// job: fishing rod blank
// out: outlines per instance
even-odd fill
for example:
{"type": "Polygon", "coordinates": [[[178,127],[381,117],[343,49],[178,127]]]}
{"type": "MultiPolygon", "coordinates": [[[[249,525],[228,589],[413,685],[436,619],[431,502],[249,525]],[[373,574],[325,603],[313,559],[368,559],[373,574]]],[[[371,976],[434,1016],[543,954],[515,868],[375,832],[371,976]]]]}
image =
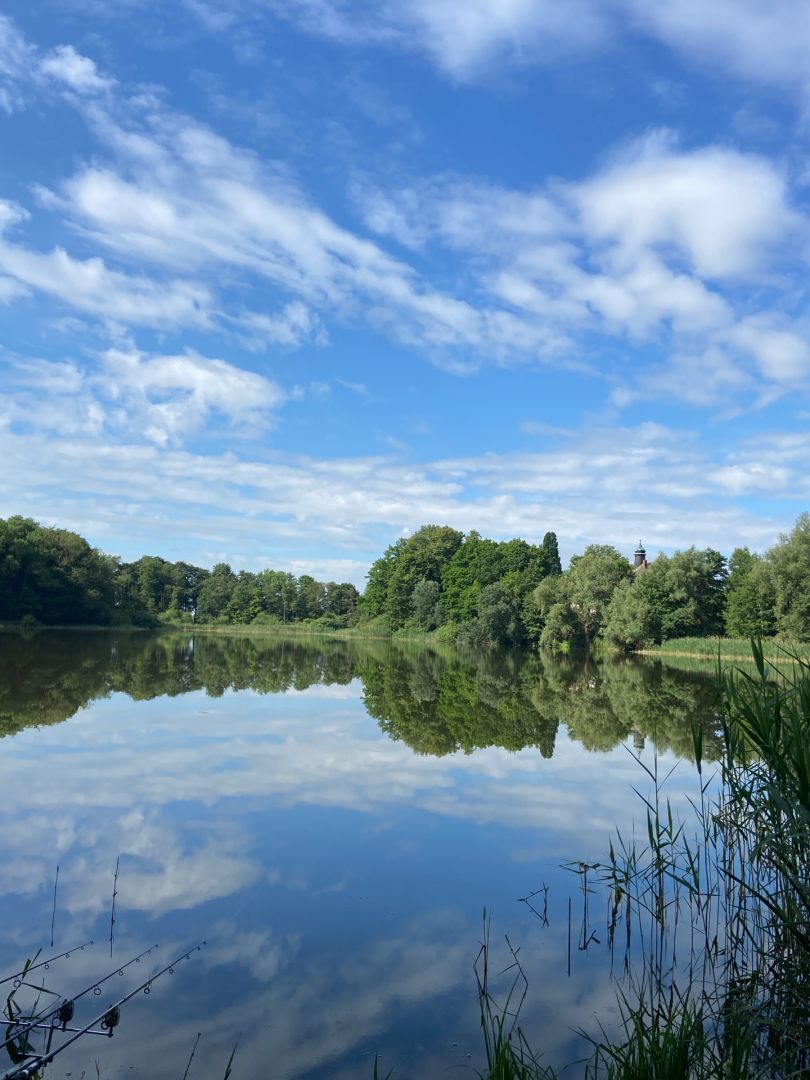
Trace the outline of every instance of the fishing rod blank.
{"type": "Polygon", "coordinates": [[[64,952],[60,952],[55,954],[49,958],[36,964],[32,964],[15,974],[0,979],[0,986],[8,982],[15,981],[15,989],[21,985],[21,979],[33,971],[43,967],[47,969],[50,964],[60,959],[68,959],[73,952],[82,951],[87,947],[96,944],[92,939],[83,944],[64,952]]]}
{"type": "Polygon", "coordinates": [[[203,941],[184,952],[158,972],[106,1009],[83,1028],[79,1029],[56,1049],[37,1056],[27,1063],[16,1066],[0,1076],[0,1080],[22,1080],[33,1077],[38,1070],[53,1062],[54,1058],[79,1039],[82,1035],[90,1033],[92,1028],[97,1024],[111,1037],[120,1020],[120,1008],[140,992],[149,993],[153,982],[168,972],[173,974],[175,966],[185,960],[189,960],[192,952],[199,951],[207,943],[203,941]]]}
{"type": "MultiPolygon", "coordinates": [[[[121,966],[116,968],[101,979],[90,984],[83,990],[68,1000],[74,1003],[87,994],[98,990],[98,997],[101,992],[100,987],[116,974],[123,975],[124,970],[133,964],[139,963],[142,958],[150,954],[159,945],[154,945],[121,966]]],[[[16,1030],[0,1044],[0,1049],[4,1048],[11,1042],[23,1035],[36,1024],[50,1019],[59,1013],[66,1002],[62,1001],[48,1012],[38,1014],[23,1023],[16,1026],[16,1030]]]]}

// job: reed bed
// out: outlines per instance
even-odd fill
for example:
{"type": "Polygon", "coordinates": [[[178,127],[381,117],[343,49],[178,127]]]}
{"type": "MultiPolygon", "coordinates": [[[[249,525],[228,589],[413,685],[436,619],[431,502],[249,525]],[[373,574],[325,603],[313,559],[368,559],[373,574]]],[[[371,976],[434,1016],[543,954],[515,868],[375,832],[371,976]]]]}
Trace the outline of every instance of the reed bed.
{"type": "MultiPolygon", "coordinates": [[[[777,672],[767,663],[761,643],[754,642],[750,669],[718,669],[718,714],[723,733],[723,760],[705,776],[701,729],[693,729],[698,788],[685,817],[674,814],[657,760],[650,767],[640,762],[649,782],[647,794],[639,794],[647,839],[641,843],[617,836],[604,863],[572,863],[586,906],[606,901],[608,941],[616,983],[619,1028],[582,1031],[592,1047],[590,1057],[564,1073],[597,1080],[730,1080],[810,1076],[810,663],[795,652],[777,672]]],[[[518,1023],[512,997],[500,1011],[494,1004],[485,980],[478,981],[488,1080],[553,1080],[555,1072],[539,1063],[518,1023]]]]}

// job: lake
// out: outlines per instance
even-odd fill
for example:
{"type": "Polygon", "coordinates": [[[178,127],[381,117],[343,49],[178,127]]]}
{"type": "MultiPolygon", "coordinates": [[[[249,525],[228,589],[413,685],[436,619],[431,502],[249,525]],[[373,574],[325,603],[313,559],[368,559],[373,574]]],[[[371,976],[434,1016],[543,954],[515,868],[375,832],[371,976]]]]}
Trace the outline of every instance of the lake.
{"type": "Polygon", "coordinates": [[[37,973],[52,992],[68,996],[114,973],[76,1005],[83,1022],[196,943],[207,943],[125,1006],[114,1039],[86,1036],[56,1061],[48,1076],[102,1075],[181,1080],[198,1032],[203,1033],[187,1078],[220,1080],[238,1037],[233,1078],[372,1077],[374,1057],[399,1080],[432,1077],[483,1063],[474,964],[482,937],[482,911],[490,916],[493,967],[510,963],[505,934],[518,952],[529,984],[519,1023],[550,1065],[581,1058],[588,1045],[574,1032],[615,1016],[603,904],[593,903],[585,926],[579,882],[565,861],[604,859],[615,828],[628,834],[643,817],[637,793],[650,787],[646,768],[674,772],[667,785],[675,807],[699,789],[690,757],[694,721],[704,728],[704,754],[716,747],[713,675],[640,659],[592,661],[511,655],[465,655],[385,642],[219,635],[46,631],[29,638],[0,633],[0,978],[39,950],[72,952],[37,973]],[[118,967],[157,942],[159,948],[118,974],[118,967]],[[568,898],[574,911],[569,953],[568,898]]]}

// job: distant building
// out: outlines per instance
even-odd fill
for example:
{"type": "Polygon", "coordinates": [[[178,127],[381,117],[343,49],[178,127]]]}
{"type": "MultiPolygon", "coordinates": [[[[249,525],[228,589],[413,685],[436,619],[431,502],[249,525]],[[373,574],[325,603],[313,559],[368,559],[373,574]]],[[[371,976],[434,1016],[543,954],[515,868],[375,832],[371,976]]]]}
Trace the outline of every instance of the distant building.
{"type": "Polygon", "coordinates": [[[634,553],[634,572],[640,572],[646,570],[649,566],[646,556],[646,552],[640,540],[639,544],[634,553]]]}

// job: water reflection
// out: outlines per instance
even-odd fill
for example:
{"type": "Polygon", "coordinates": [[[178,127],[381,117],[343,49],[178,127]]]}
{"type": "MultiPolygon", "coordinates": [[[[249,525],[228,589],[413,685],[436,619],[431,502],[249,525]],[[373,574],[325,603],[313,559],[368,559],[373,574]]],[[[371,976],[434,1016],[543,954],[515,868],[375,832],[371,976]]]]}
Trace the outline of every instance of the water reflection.
{"type": "MultiPolygon", "coordinates": [[[[461,1064],[480,1065],[478,1020],[471,969],[480,936],[481,907],[494,908],[494,924],[520,942],[531,985],[524,1023],[553,1064],[574,1060],[584,1051],[571,1032],[613,1000],[606,966],[589,950],[566,980],[564,913],[572,885],[563,859],[602,857],[614,826],[630,827],[642,771],[621,743],[648,760],[654,746],[689,753],[693,719],[704,726],[706,744],[714,737],[712,678],[647,663],[593,663],[514,655],[459,655],[384,643],[171,634],[42,632],[28,640],[0,634],[0,831],[0,970],[31,954],[50,934],[55,866],[60,865],[56,947],[92,938],[107,943],[113,870],[120,856],[116,925],[116,960],[159,940],[167,958],[203,937],[210,943],[202,957],[134,1009],[113,1041],[77,1050],[67,1071],[95,1076],[94,1057],[102,1054],[104,1077],[141,1067],[150,1080],[177,1080],[199,1029],[206,1040],[195,1062],[194,1080],[220,1080],[236,1034],[242,1033],[236,1078],[266,1075],[269,1060],[278,1080],[370,1077],[376,1051],[399,1080],[436,1075],[461,1064]],[[517,899],[547,881],[551,886],[551,929],[543,932],[517,899]]],[[[77,957],[76,978],[102,975],[106,953],[77,957]]],[[[696,793],[694,770],[684,765],[675,777],[674,799],[696,793]]]]}
{"type": "Polygon", "coordinates": [[[706,757],[718,754],[720,742],[713,709],[715,693],[712,672],[681,671],[650,660],[610,659],[602,661],[517,654],[463,654],[384,643],[176,634],[45,633],[26,639],[7,634],[0,636],[0,735],[9,735],[26,727],[61,722],[109,693],[124,692],[136,701],[199,691],[218,698],[228,690],[250,690],[260,694],[305,690],[315,685],[348,686],[356,677],[362,682],[364,706],[390,738],[403,741],[417,753],[437,756],[495,746],[516,751],[530,746],[551,758],[560,723],[589,751],[607,752],[630,738],[638,749],[650,738],[658,748],[689,758],[693,750],[692,723],[702,726],[706,757]]]}

